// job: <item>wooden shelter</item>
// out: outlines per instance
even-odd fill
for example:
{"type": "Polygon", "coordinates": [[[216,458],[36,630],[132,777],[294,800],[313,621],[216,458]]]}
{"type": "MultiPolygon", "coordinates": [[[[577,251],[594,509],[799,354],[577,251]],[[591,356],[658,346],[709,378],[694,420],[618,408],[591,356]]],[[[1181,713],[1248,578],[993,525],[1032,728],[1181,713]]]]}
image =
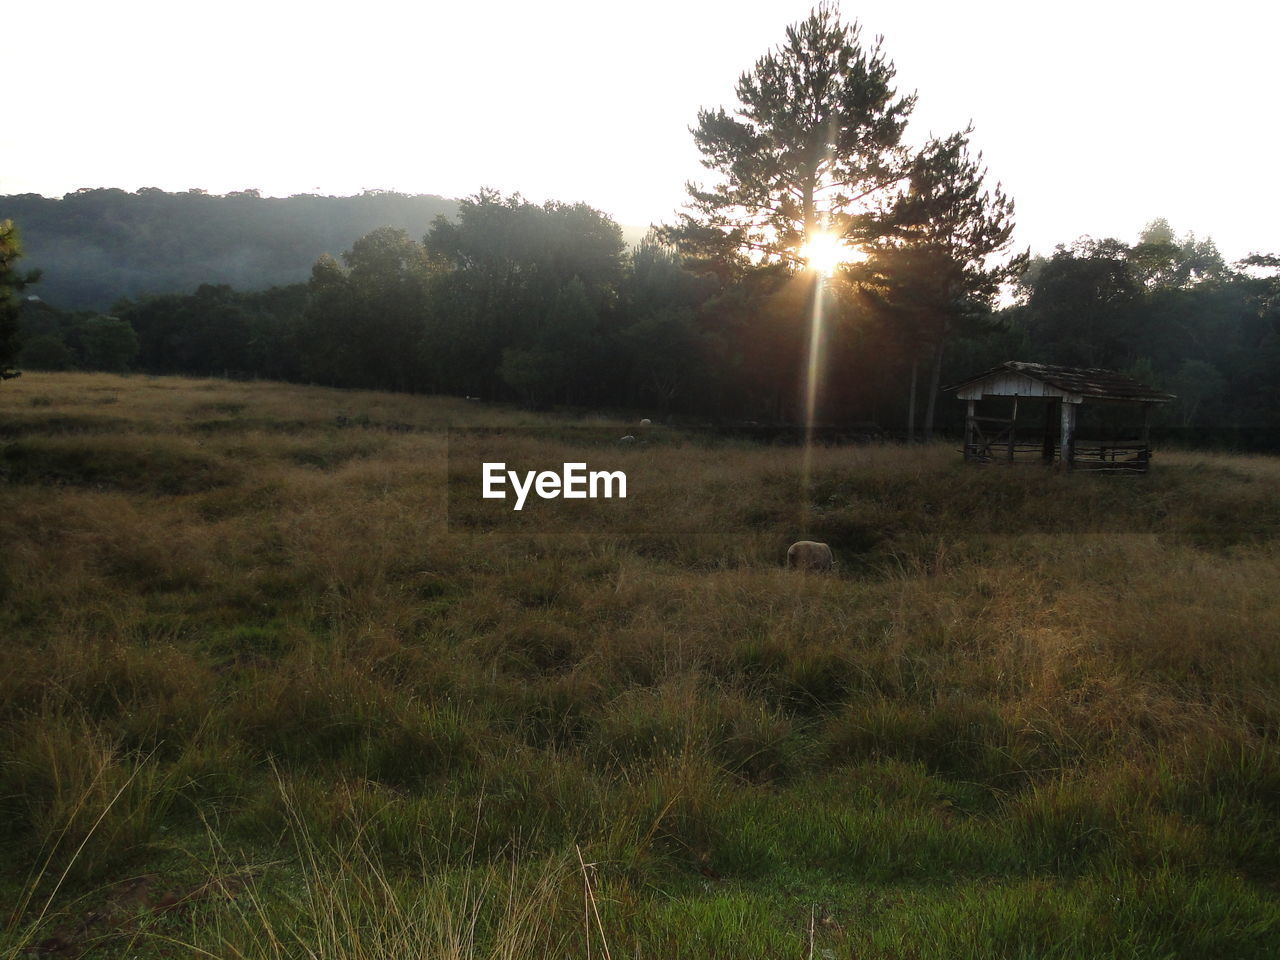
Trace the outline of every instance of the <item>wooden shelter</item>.
{"type": "Polygon", "coordinates": [[[1173,395],[1152,388],[1130,377],[1109,370],[1058,366],[1010,360],[992,369],[944,388],[967,402],[964,449],[966,462],[1031,462],[1056,463],[1067,469],[1097,469],[1146,473],[1150,460],[1149,432],[1154,405],[1176,399],[1173,395]],[[1077,437],[1078,412],[1085,403],[1140,406],[1142,416],[1139,436],[1121,440],[1090,440],[1077,437]],[[1044,405],[1043,428],[1039,430],[1018,427],[1019,401],[1026,405],[1030,401],[1044,405]],[[996,398],[1009,398],[1006,417],[979,415],[978,403],[996,398]]]}

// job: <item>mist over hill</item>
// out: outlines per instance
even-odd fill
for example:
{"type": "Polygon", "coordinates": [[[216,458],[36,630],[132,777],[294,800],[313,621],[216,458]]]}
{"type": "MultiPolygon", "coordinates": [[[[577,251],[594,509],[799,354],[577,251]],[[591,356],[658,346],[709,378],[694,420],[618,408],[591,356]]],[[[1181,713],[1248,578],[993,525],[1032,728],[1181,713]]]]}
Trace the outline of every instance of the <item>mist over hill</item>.
{"type": "MultiPolygon", "coordinates": [[[[37,295],[63,310],[106,310],[121,297],[193,292],[200,284],[228,284],[239,290],[252,291],[305,281],[320,254],[338,256],[368,232],[385,225],[406,230],[411,237],[422,238],[437,215],[456,216],[459,201],[436,195],[371,190],[355,196],[296,195],[286,198],[261,197],[254,189],[221,196],[195,191],[172,193],[149,187],[130,193],[121,189],[85,189],[55,199],[34,194],[0,196],[0,220],[11,219],[18,225],[24,249],[24,267],[43,271],[37,295]]],[[[648,227],[622,226],[624,240],[633,246],[646,234],[648,227]]]]}
{"type": "Polygon", "coordinates": [[[202,283],[227,284],[249,291],[306,280],[316,259],[325,252],[338,256],[360,237],[381,226],[399,227],[420,238],[437,215],[454,216],[458,202],[441,196],[372,191],[349,197],[298,195],[286,198],[260,197],[255,190],[216,196],[199,192],[173,193],[146,187],[133,194],[119,189],[83,189],[56,199],[32,194],[0,196],[0,220],[11,218],[19,227],[25,252],[24,266],[44,271],[37,294],[59,308],[105,310],[121,297],[190,292],[202,283]]]}

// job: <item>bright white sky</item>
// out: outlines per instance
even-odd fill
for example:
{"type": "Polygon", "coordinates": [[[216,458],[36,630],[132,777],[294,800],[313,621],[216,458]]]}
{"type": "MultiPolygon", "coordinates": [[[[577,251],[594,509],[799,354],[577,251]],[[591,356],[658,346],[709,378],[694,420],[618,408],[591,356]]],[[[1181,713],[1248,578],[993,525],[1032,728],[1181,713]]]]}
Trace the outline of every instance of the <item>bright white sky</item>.
{"type": "MultiPolygon", "coordinates": [[[[563,0],[453,2],[242,2],[36,0],[4,16],[8,122],[0,136],[0,193],[36,192],[57,196],[81,186],[204,188],[216,193],[256,186],[269,196],[305,192],[347,194],[373,187],[462,197],[485,185],[543,200],[586,201],[631,226],[668,218],[682,201],[684,180],[703,176],[688,130],[699,106],[731,105],[736,78],[810,10],[810,0],[657,0],[651,3],[563,0]]],[[[845,18],[859,17],[866,35],[882,34],[903,90],[919,91],[914,137],[951,131],[971,119],[991,172],[1018,201],[1018,243],[1043,253],[1084,233],[1132,240],[1146,221],[1164,215],[1178,231],[1212,236],[1229,260],[1256,250],[1280,251],[1276,37],[1280,35],[1280,5],[1259,0],[1065,3],[868,0],[843,5],[845,18]]]]}

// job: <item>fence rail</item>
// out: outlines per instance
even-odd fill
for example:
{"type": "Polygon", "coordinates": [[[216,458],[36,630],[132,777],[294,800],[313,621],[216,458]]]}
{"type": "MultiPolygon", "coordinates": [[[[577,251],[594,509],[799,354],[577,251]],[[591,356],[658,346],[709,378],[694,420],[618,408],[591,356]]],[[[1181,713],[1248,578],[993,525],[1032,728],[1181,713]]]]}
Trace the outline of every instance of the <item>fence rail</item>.
{"type": "MultiPolygon", "coordinates": [[[[1146,472],[1150,461],[1150,448],[1139,441],[1104,441],[1086,440],[1076,442],[1073,446],[1072,466],[1077,469],[1146,472]]],[[[1051,446],[1049,458],[1045,456],[1046,449],[1042,440],[1009,443],[1009,441],[978,441],[968,445],[962,450],[966,460],[981,463],[1040,463],[1061,461],[1061,445],[1056,443],[1051,446]]]]}

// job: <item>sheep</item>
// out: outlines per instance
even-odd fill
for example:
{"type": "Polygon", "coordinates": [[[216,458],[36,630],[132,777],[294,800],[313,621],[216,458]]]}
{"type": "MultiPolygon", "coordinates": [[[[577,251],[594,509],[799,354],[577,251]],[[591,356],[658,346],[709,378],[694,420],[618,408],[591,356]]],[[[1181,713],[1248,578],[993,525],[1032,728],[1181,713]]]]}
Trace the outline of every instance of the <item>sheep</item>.
{"type": "Polygon", "coordinates": [[[832,569],[834,564],[832,552],[828,544],[814,541],[805,540],[792,543],[787,552],[787,567],[804,571],[826,571],[832,569]]]}
{"type": "Polygon", "coordinates": [[[625,444],[632,444],[636,442],[636,437],[633,435],[627,435],[619,438],[618,443],[625,444]]]}
{"type": "Polygon", "coordinates": [[[651,425],[651,419],[645,418],[640,420],[640,426],[647,426],[651,425]]]}

